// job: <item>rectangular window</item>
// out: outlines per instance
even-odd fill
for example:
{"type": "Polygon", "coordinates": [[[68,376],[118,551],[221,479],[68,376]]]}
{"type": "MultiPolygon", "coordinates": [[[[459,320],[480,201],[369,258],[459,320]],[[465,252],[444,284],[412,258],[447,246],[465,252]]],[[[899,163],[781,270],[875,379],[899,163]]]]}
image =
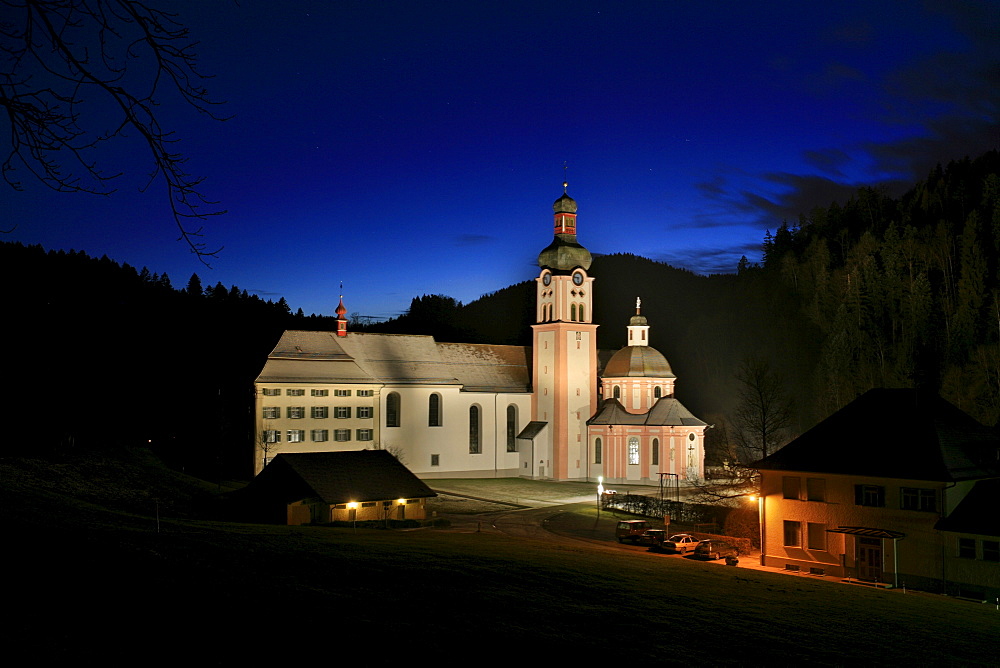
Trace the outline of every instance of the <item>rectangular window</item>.
{"type": "Polygon", "coordinates": [[[335,389],[334,392],[334,396],[339,397],[348,397],[352,395],[352,391],[348,389],[335,389]]]}
{"type": "Polygon", "coordinates": [[[900,508],[906,510],[912,510],[928,512],[936,512],[936,494],[934,489],[902,487],[900,491],[900,508]]]}
{"type": "Polygon", "coordinates": [[[343,442],[350,441],[351,434],[351,430],[347,429],[338,429],[334,431],[334,440],[339,442],[343,442]]]}
{"type": "Polygon", "coordinates": [[[329,440],[329,434],[328,430],[324,429],[315,429],[311,431],[311,437],[313,442],[325,442],[329,440]]]}
{"type": "Polygon", "coordinates": [[[262,407],[262,419],[276,419],[280,418],[280,407],[262,407]]]}
{"type": "Polygon", "coordinates": [[[807,478],[807,500],[811,501],[824,502],[826,501],[826,493],[825,479],[815,478],[807,478]]]}
{"type": "Polygon", "coordinates": [[[329,390],[325,389],[311,389],[311,396],[318,397],[325,397],[329,395],[329,390]]]}
{"type": "Polygon", "coordinates": [[[356,440],[361,441],[372,441],[372,433],[373,433],[371,429],[356,429],[356,440]]]}
{"type": "Polygon", "coordinates": [[[328,417],[329,412],[329,408],[325,406],[312,406],[311,409],[311,417],[315,419],[323,419],[328,417]]]}
{"type": "Polygon", "coordinates": [[[286,392],[287,396],[304,396],[305,393],[305,389],[288,389],[286,392]]]}
{"type": "Polygon", "coordinates": [[[984,561],[1000,562],[1000,541],[983,540],[982,543],[983,555],[982,557],[984,561]]]}
{"type": "Polygon", "coordinates": [[[339,406],[334,408],[334,414],[335,418],[342,419],[346,419],[351,417],[351,407],[339,406]]]}
{"type": "Polygon", "coordinates": [[[262,433],[264,434],[264,439],[266,443],[276,443],[280,442],[280,430],[266,430],[262,433]]]}
{"type": "Polygon", "coordinates": [[[658,439],[653,439],[652,443],[651,452],[651,465],[659,465],[659,443],[658,439]]]}
{"type": "Polygon", "coordinates": [[[295,407],[287,407],[287,418],[292,419],[299,419],[304,418],[305,414],[305,407],[299,406],[295,407]]]}
{"type": "Polygon", "coordinates": [[[826,524],[809,522],[807,525],[807,545],[810,550],[826,550],[826,524]]]}
{"type": "Polygon", "coordinates": [[[970,559],[976,559],[976,540],[969,538],[959,538],[959,552],[958,556],[961,558],[970,559]]]}
{"type": "Polygon", "coordinates": [[[783,498],[796,500],[800,499],[801,483],[801,478],[797,476],[783,476],[783,498]]]}
{"type": "Polygon", "coordinates": [[[372,414],[373,408],[369,406],[359,406],[357,408],[356,417],[362,419],[368,419],[372,418],[372,414]]]}
{"type": "Polygon", "coordinates": [[[439,466],[439,454],[431,454],[431,466],[439,466]]]}
{"type": "Polygon", "coordinates": [[[369,397],[373,396],[373,390],[358,390],[356,394],[356,396],[361,397],[369,397]]]}
{"type": "Polygon", "coordinates": [[[790,521],[786,520],[784,523],[784,545],[786,546],[797,547],[801,545],[801,523],[797,521],[790,521]]]}
{"type": "Polygon", "coordinates": [[[288,430],[287,434],[288,442],[291,443],[303,442],[305,435],[305,430],[288,430]]]}
{"type": "Polygon", "coordinates": [[[265,396],[279,396],[281,391],[280,389],[274,388],[263,388],[262,393],[265,396]]]}
{"type": "Polygon", "coordinates": [[[630,437],[628,441],[628,451],[627,453],[629,465],[635,465],[639,464],[639,442],[637,437],[630,437]]]}
{"type": "Polygon", "coordinates": [[[885,487],[876,485],[855,485],[855,505],[877,507],[885,507],[885,487]]]}

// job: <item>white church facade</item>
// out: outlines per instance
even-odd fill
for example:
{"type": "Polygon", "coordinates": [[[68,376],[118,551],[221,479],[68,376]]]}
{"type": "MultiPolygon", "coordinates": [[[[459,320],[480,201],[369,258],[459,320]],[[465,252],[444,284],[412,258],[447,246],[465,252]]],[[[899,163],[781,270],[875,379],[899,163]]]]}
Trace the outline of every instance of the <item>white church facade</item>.
{"type": "Polygon", "coordinates": [[[563,480],[595,480],[601,475],[608,483],[654,483],[664,474],[683,480],[703,477],[705,423],[695,417],[673,396],[675,378],[665,358],[649,345],[650,328],[638,305],[628,326],[629,342],[600,368],[592,303],[594,278],[588,274],[592,257],[576,238],[577,203],[567,194],[563,194],[554,204],[554,241],[540,253],[536,290],[536,313],[532,346],[442,343],[429,336],[349,332],[342,299],[337,309],[338,329],[334,332],[285,331],[255,382],[255,474],[276,454],[387,448],[420,478],[505,477],[563,480]]]}

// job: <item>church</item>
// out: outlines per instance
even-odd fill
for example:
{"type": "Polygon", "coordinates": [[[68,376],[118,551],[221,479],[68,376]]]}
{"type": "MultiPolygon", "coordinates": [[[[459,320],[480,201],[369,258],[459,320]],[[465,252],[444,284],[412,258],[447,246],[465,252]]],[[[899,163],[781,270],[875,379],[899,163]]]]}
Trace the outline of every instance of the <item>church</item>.
{"type": "Polygon", "coordinates": [[[430,336],[350,332],[342,296],[338,306],[336,332],[284,331],[256,380],[254,470],[258,474],[276,454],[386,448],[420,478],[517,477],[536,479],[655,484],[665,475],[677,481],[703,478],[705,423],[690,413],[674,396],[676,378],[664,356],[650,345],[651,328],[636,299],[636,312],[627,324],[628,344],[610,356],[598,352],[592,305],[594,277],[588,274],[593,256],[577,239],[577,204],[563,183],[564,194],[554,202],[554,239],[539,255],[532,346],[442,343],[430,336]]]}

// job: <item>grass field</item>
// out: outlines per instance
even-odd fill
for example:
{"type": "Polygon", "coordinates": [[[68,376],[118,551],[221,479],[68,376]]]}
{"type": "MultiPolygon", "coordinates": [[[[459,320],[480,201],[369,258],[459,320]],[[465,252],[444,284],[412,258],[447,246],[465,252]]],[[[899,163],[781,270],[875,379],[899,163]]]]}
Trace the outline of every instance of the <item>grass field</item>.
{"type": "Polygon", "coordinates": [[[490,665],[512,661],[676,661],[676,657],[727,665],[871,664],[997,665],[1000,615],[994,608],[933,596],[877,591],[741,569],[708,566],[681,559],[659,559],[641,552],[606,553],[580,547],[514,539],[498,534],[431,530],[396,531],[274,527],[197,519],[210,488],[157,467],[149,458],[134,454],[130,457],[48,462],[0,459],[0,513],[8,535],[9,576],[2,627],[8,646],[28,647],[32,664],[69,659],[84,665],[144,665],[177,661],[211,665],[263,660],[423,665],[464,661],[490,665]],[[158,533],[154,510],[162,509],[158,533]]]}

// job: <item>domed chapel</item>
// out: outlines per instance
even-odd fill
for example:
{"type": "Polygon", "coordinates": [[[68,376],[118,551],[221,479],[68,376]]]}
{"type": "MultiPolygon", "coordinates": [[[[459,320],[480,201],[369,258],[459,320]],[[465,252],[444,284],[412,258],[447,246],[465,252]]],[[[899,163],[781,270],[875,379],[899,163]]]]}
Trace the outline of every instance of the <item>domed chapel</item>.
{"type": "Polygon", "coordinates": [[[627,325],[628,342],[600,368],[596,338],[597,326],[592,320],[593,277],[588,274],[593,256],[577,239],[577,204],[563,183],[563,193],[554,203],[554,237],[539,255],[532,346],[444,343],[427,336],[349,332],[342,296],[338,307],[336,332],[285,331],[255,382],[255,472],[261,471],[275,454],[387,448],[421,478],[464,477],[515,477],[562,480],[596,480],[601,475],[607,483],[653,483],[666,474],[677,480],[703,478],[705,423],[690,413],[673,395],[676,378],[664,356],[650,345],[650,326],[636,298],[636,312],[627,325]]]}

